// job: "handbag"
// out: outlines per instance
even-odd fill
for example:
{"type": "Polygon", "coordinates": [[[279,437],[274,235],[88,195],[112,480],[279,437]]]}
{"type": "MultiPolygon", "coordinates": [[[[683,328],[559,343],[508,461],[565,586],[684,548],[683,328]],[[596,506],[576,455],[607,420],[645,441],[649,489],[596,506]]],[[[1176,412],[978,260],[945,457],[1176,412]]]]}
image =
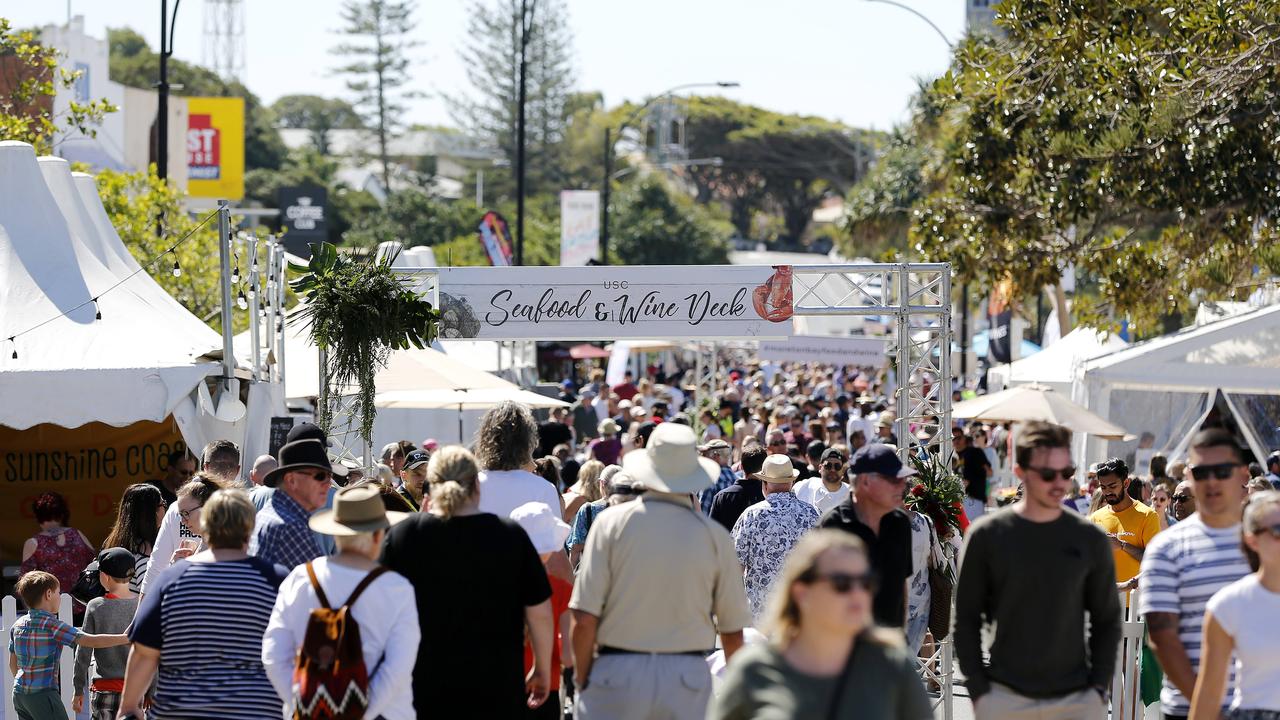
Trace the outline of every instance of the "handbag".
{"type": "Polygon", "coordinates": [[[928,626],[935,642],[942,641],[949,635],[951,628],[951,610],[955,584],[950,569],[950,563],[945,551],[941,546],[930,522],[930,532],[933,544],[928,572],[931,599],[928,626]]]}

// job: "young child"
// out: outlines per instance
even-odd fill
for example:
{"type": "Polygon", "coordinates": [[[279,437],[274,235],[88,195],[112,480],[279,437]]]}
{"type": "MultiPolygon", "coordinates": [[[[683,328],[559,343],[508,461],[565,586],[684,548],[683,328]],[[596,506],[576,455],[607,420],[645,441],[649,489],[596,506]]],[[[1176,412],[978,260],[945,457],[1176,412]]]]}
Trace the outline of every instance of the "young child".
{"type": "MultiPolygon", "coordinates": [[[[104,550],[98,557],[99,582],[107,590],[107,594],[88,602],[82,630],[87,633],[124,633],[137,611],[138,599],[130,590],[130,582],[135,570],[135,556],[125,548],[115,547],[104,550]]],[[[77,651],[74,676],[74,689],[73,710],[78,715],[82,710],[90,660],[94,660],[94,672],[89,686],[90,694],[90,717],[94,720],[115,720],[119,706],[128,654],[128,647],[117,647],[95,650],[82,644],[77,651]]]]}
{"type": "Polygon", "coordinates": [[[27,614],[17,619],[10,631],[9,656],[10,671],[14,674],[13,700],[17,716],[20,720],[66,720],[68,716],[60,698],[58,676],[58,664],[61,648],[79,645],[91,648],[105,648],[128,644],[128,638],[125,634],[88,635],[57,618],[60,598],[60,586],[56,577],[44,571],[32,571],[23,575],[16,584],[16,591],[28,609],[27,614]]]}

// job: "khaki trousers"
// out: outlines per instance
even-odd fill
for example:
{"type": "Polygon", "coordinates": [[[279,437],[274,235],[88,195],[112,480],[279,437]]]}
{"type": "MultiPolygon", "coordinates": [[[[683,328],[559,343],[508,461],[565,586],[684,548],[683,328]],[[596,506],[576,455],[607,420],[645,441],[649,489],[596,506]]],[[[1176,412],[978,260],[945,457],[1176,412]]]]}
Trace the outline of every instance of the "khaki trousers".
{"type": "Polygon", "coordinates": [[[591,669],[587,689],[577,691],[575,720],[679,720],[704,718],[712,695],[710,671],[704,658],[694,655],[648,654],[610,654],[597,657],[591,669]]]}
{"type": "Polygon", "coordinates": [[[993,683],[989,692],[978,699],[974,708],[976,720],[1103,720],[1107,715],[1107,704],[1095,690],[1088,689],[1055,698],[1042,699],[1023,696],[1006,686],[993,683]]]}

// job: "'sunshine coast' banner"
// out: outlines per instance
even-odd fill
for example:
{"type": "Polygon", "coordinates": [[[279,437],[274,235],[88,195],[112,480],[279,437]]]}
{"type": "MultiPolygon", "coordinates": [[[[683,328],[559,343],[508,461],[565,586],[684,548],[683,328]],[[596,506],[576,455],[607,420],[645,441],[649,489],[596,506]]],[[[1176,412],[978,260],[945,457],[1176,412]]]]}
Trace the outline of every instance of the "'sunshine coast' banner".
{"type": "Polygon", "coordinates": [[[439,268],[441,336],[445,338],[556,340],[639,338],[651,339],[787,337],[792,331],[792,275],[790,266],[643,266],[527,267],[513,268],[439,268]]]}
{"type": "Polygon", "coordinates": [[[134,484],[164,477],[170,452],[186,449],[182,437],[174,423],[141,421],[125,427],[115,427],[100,423],[91,423],[72,429],[41,423],[25,430],[0,427],[0,553],[9,558],[20,559],[23,542],[40,530],[32,511],[32,503],[42,492],[57,491],[67,499],[72,514],[69,525],[80,530],[97,546],[104,540],[116,517],[118,502],[124,489],[134,484]]]}

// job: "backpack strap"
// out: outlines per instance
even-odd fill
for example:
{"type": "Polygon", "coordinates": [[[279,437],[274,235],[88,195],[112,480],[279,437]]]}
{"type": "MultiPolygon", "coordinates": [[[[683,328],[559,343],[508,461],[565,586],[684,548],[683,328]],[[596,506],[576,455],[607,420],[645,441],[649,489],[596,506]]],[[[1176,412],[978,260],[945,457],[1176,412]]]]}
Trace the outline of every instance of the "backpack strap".
{"type": "Polygon", "coordinates": [[[332,609],[332,608],[319,582],[314,570],[312,562],[308,561],[305,565],[310,582],[316,593],[320,604],[326,609],[332,609]]]}
{"type": "Polygon", "coordinates": [[[352,606],[365,589],[370,585],[382,574],[386,572],[389,568],[380,565],[369,572],[355,588],[350,596],[344,605],[349,607],[352,606]]]}

